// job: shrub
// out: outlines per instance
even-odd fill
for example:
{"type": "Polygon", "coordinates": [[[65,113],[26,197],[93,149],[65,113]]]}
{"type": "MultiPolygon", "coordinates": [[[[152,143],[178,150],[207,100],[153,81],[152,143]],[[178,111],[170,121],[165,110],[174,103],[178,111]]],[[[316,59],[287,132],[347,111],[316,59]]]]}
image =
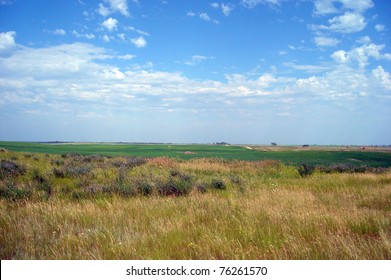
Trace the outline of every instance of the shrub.
{"type": "Polygon", "coordinates": [[[147,196],[151,195],[153,192],[153,186],[149,183],[145,181],[140,181],[142,182],[136,182],[136,189],[137,193],[142,195],[147,196]]]}
{"type": "Polygon", "coordinates": [[[50,183],[45,181],[45,182],[40,183],[37,188],[39,190],[45,192],[46,196],[46,198],[49,198],[52,194],[52,187],[50,183]]]}
{"type": "Polygon", "coordinates": [[[85,192],[88,194],[93,196],[99,194],[103,193],[105,189],[102,185],[95,184],[91,184],[93,185],[90,185],[86,187],[85,188],[85,192]]]}
{"type": "Polygon", "coordinates": [[[39,170],[35,169],[32,172],[32,180],[38,183],[42,183],[46,182],[46,180],[42,174],[41,174],[39,170]]]}
{"type": "Polygon", "coordinates": [[[160,183],[157,188],[160,195],[169,196],[181,196],[186,195],[191,191],[192,187],[192,180],[191,176],[184,174],[179,174],[176,178],[170,177],[168,181],[160,183]]]}
{"type": "Polygon", "coordinates": [[[226,189],[226,186],[224,181],[220,179],[213,179],[211,183],[211,187],[214,189],[217,189],[222,190],[226,189]]]}
{"type": "Polygon", "coordinates": [[[203,184],[198,184],[195,186],[195,190],[200,193],[204,193],[207,192],[207,189],[205,185],[203,184]]]}
{"type": "Polygon", "coordinates": [[[310,175],[315,171],[315,167],[311,165],[304,164],[302,165],[298,168],[298,171],[301,177],[311,176],[310,175]]]}
{"type": "Polygon", "coordinates": [[[69,177],[75,176],[73,177],[79,177],[87,175],[89,175],[91,171],[91,166],[85,165],[81,166],[77,166],[68,165],[65,169],[65,175],[69,177]]]}
{"type": "Polygon", "coordinates": [[[22,175],[26,172],[26,168],[23,166],[11,161],[5,160],[1,160],[0,165],[0,178],[4,178],[6,176],[12,176],[10,177],[22,175]]]}
{"type": "Polygon", "coordinates": [[[53,159],[55,160],[51,160],[51,164],[54,165],[59,166],[64,164],[64,160],[62,159],[53,159]]]}
{"type": "Polygon", "coordinates": [[[126,167],[131,168],[136,167],[142,165],[143,165],[147,162],[145,158],[143,157],[128,157],[126,160],[125,165],[126,167]]]}
{"type": "Polygon", "coordinates": [[[11,201],[24,200],[28,199],[31,197],[32,193],[30,189],[23,188],[17,187],[17,185],[13,182],[9,182],[9,181],[5,183],[5,185],[0,186],[0,198],[3,198],[11,201]]]}
{"type": "MultiPolygon", "coordinates": [[[[111,191],[118,194],[119,195],[125,197],[129,197],[134,196],[137,194],[133,187],[131,185],[127,184],[119,184],[112,186],[112,187],[111,191]]],[[[107,190],[106,191],[107,193],[107,190]]]]}
{"type": "Polygon", "coordinates": [[[60,178],[65,178],[65,174],[63,170],[55,168],[53,168],[53,173],[55,177],[60,178]]]}

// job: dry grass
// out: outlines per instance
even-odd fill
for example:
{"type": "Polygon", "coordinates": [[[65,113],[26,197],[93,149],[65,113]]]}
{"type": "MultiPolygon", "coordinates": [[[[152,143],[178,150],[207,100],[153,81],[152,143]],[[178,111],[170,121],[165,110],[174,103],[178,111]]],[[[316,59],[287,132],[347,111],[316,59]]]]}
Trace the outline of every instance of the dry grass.
{"type": "MultiPolygon", "coordinates": [[[[174,172],[191,176],[193,185],[210,182],[214,177],[226,182],[226,190],[208,189],[204,194],[194,189],[185,196],[138,195],[127,197],[118,194],[100,195],[76,200],[63,190],[65,184],[75,189],[80,188],[73,178],[51,178],[54,192],[47,200],[35,195],[27,200],[10,201],[5,199],[0,199],[0,259],[391,259],[391,173],[379,174],[316,174],[302,179],[295,169],[275,162],[262,162],[254,163],[205,159],[182,161],[161,158],[150,160],[145,164],[128,170],[122,175],[125,182],[137,182],[143,178],[152,183],[159,182],[174,172]]],[[[95,175],[85,179],[95,183],[109,183],[118,179],[118,168],[112,167],[111,162],[125,159],[105,159],[100,169],[96,163],[91,171],[95,175]]],[[[27,173],[16,181],[24,185],[29,178],[31,169],[38,168],[42,174],[51,174],[50,160],[43,160],[45,155],[36,155],[41,159],[26,158],[19,154],[12,154],[27,167],[27,173]]]]}

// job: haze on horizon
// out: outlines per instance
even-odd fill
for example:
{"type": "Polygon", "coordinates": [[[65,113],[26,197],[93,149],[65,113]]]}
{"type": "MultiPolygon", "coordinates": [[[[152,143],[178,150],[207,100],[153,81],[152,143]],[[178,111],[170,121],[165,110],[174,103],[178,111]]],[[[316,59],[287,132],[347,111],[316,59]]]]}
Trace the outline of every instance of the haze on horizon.
{"type": "Polygon", "coordinates": [[[267,144],[368,145],[390,145],[391,135],[391,21],[391,1],[371,0],[316,0],[300,1],[278,0],[184,1],[160,0],[107,0],[93,1],[75,0],[47,1],[1,0],[0,6],[0,141],[45,141],[206,143],[221,142],[249,144],[267,144]]]}

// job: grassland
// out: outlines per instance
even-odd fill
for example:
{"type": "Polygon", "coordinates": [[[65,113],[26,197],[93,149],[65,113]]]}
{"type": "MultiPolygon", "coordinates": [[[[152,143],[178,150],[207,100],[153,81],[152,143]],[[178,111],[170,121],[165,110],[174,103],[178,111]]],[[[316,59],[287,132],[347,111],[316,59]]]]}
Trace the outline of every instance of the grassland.
{"type": "Polygon", "coordinates": [[[0,155],[0,259],[391,259],[391,173],[389,169],[360,169],[360,173],[354,173],[350,170],[329,170],[317,169],[310,175],[300,176],[296,166],[284,164],[275,160],[259,161],[228,160],[209,158],[195,158],[187,160],[166,157],[148,158],[67,154],[26,153],[1,150],[0,155]]]}

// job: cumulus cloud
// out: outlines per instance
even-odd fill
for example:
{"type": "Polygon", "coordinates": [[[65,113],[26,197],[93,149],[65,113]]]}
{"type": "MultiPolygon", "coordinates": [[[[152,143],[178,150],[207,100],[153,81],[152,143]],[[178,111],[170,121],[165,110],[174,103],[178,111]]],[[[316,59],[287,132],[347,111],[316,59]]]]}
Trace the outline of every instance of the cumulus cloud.
{"type": "Polygon", "coordinates": [[[16,32],[14,31],[8,31],[10,32],[6,32],[0,33],[0,51],[6,50],[12,48],[14,45],[15,47],[15,40],[16,32]]]}
{"type": "Polygon", "coordinates": [[[73,30],[72,33],[75,37],[80,38],[85,38],[91,40],[89,39],[94,39],[95,37],[95,35],[91,33],[83,34],[80,33],[75,30],[73,30]]]}
{"type": "Polygon", "coordinates": [[[97,10],[98,13],[103,16],[106,17],[111,14],[117,12],[125,16],[130,16],[130,14],[128,10],[128,5],[126,0],[105,0],[105,3],[109,6],[105,6],[103,3],[99,3],[97,10]]]}
{"type": "Polygon", "coordinates": [[[200,55],[193,55],[190,60],[185,61],[184,64],[185,64],[189,66],[193,66],[207,59],[208,59],[208,57],[200,55]]]}
{"type": "Polygon", "coordinates": [[[188,17],[193,17],[197,16],[202,20],[207,22],[216,23],[214,24],[219,24],[219,21],[211,18],[206,12],[204,12],[197,14],[191,11],[187,12],[187,14],[188,17]]]}
{"type": "Polygon", "coordinates": [[[55,35],[59,35],[63,36],[66,35],[66,31],[63,29],[57,29],[53,31],[54,36],[55,35]]]}
{"type": "Polygon", "coordinates": [[[97,11],[99,14],[105,17],[107,17],[110,13],[111,15],[111,13],[110,9],[106,7],[101,3],[99,3],[97,11]]]}
{"type": "Polygon", "coordinates": [[[324,15],[333,13],[337,13],[338,11],[334,5],[332,0],[315,0],[314,3],[314,13],[318,15],[324,15]]]}
{"type": "Polygon", "coordinates": [[[211,20],[208,14],[206,13],[200,13],[200,15],[199,15],[201,19],[207,21],[211,21],[211,20]]]}
{"type": "Polygon", "coordinates": [[[129,27],[125,27],[125,31],[126,30],[132,31],[144,36],[149,36],[151,35],[147,32],[136,28],[132,26],[127,26],[129,27]]]}
{"type": "Polygon", "coordinates": [[[357,13],[362,13],[368,9],[373,7],[374,5],[372,1],[373,0],[315,0],[314,3],[314,13],[317,15],[325,15],[334,13],[338,13],[340,10],[336,7],[336,3],[337,4],[342,7],[339,9],[345,10],[349,10],[353,11],[357,13]]]}
{"type": "Polygon", "coordinates": [[[235,7],[231,4],[227,3],[222,3],[220,4],[216,2],[210,4],[211,6],[212,7],[216,9],[221,9],[222,13],[226,16],[229,16],[232,11],[234,8],[235,7]]]}
{"type": "Polygon", "coordinates": [[[102,24],[103,27],[110,31],[114,31],[113,30],[117,29],[118,22],[119,21],[113,18],[108,18],[110,19],[105,20],[102,24]]]}
{"type": "Polygon", "coordinates": [[[229,16],[233,9],[234,9],[233,5],[229,4],[226,4],[222,3],[221,6],[222,11],[225,16],[229,16]]]}
{"type": "Polygon", "coordinates": [[[316,65],[301,65],[294,63],[290,62],[292,63],[285,63],[283,64],[284,66],[292,68],[298,70],[304,71],[310,73],[321,72],[329,69],[328,67],[316,65]]]}
{"type": "MultiPolygon", "coordinates": [[[[269,73],[253,74],[227,74],[223,80],[204,80],[192,79],[179,72],[157,71],[152,68],[153,64],[148,62],[144,65],[132,65],[130,61],[126,63],[127,67],[122,69],[111,63],[111,59],[122,59],[131,60],[134,55],[115,55],[112,51],[89,44],[75,43],[41,48],[22,47],[14,50],[5,57],[0,57],[0,92],[3,92],[0,106],[15,105],[19,108],[31,106],[35,111],[52,112],[66,111],[73,115],[78,112],[94,112],[91,108],[100,107],[95,111],[107,116],[104,109],[109,108],[125,114],[131,110],[154,110],[158,112],[166,111],[173,102],[181,102],[181,110],[191,112],[200,109],[217,109],[225,112],[229,108],[240,108],[251,114],[259,111],[259,107],[253,104],[264,104],[265,108],[276,105],[283,99],[294,99],[298,97],[300,101],[318,99],[342,101],[366,94],[390,95],[390,74],[380,66],[367,73],[362,69],[353,68],[347,63],[319,72],[316,65],[300,65],[292,63],[288,66],[314,73],[307,77],[298,78],[269,73]]],[[[363,52],[370,57],[386,57],[380,51],[376,52],[376,46],[367,45],[363,52]]],[[[203,61],[209,57],[194,54],[189,61],[203,61]]],[[[340,50],[341,57],[351,61],[352,53],[340,50]]]]}
{"type": "Polygon", "coordinates": [[[112,11],[121,13],[121,14],[125,16],[129,16],[130,14],[129,15],[127,0],[109,0],[105,1],[108,2],[112,11]]]}
{"type": "Polygon", "coordinates": [[[320,36],[318,36],[314,38],[315,44],[318,46],[324,47],[325,46],[335,46],[339,44],[341,42],[337,39],[335,38],[320,36]]]}
{"type": "Polygon", "coordinates": [[[137,47],[137,48],[141,48],[146,46],[147,45],[147,41],[144,39],[145,38],[141,36],[136,38],[131,39],[131,43],[137,47]]]}
{"type": "Polygon", "coordinates": [[[342,33],[353,33],[358,32],[362,30],[366,27],[366,23],[365,19],[362,15],[348,12],[343,15],[336,17],[333,18],[329,20],[330,25],[328,29],[332,31],[334,31],[342,33]]]}
{"type": "Polygon", "coordinates": [[[105,42],[110,42],[111,38],[110,40],[110,37],[106,34],[102,36],[102,40],[105,42]]]}
{"type": "Polygon", "coordinates": [[[338,63],[342,64],[347,62],[348,61],[348,57],[347,53],[343,50],[337,50],[339,51],[335,51],[331,56],[332,59],[338,63]]]}
{"type": "Polygon", "coordinates": [[[375,24],[375,30],[378,32],[384,31],[385,30],[385,26],[381,24],[377,24],[376,26],[375,24]]]}
{"type": "Polygon", "coordinates": [[[372,76],[377,80],[383,85],[385,89],[390,90],[391,90],[391,77],[390,73],[386,72],[381,66],[379,66],[373,70],[372,71],[372,76]]]}
{"type": "Polygon", "coordinates": [[[387,53],[382,55],[381,51],[384,49],[385,45],[378,45],[371,43],[370,44],[366,44],[359,47],[353,49],[347,52],[343,50],[339,50],[333,53],[331,56],[336,62],[341,64],[352,63],[357,63],[360,68],[364,68],[368,63],[368,59],[372,58],[376,60],[391,60],[391,54],[387,53]]]}
{"type": "Polygon", "coordinates": [[[282,1],[283,0],[241,0],[241,4],[248,8],[253,8],[258,5],[261,4],[279,5],[282,1]]]}
{"type": "Polygon", "coordinates": [[[319,30],[327,30],[340,33],[355,33],[361,31],[366,27],[367,23],[364,17],[360,14],[348,12],[347,12],[343,14],[344,15],[333,17],[332,19],[328,20],[329,24],[330,25],[312,25],[312,29],[319,30]]]}

